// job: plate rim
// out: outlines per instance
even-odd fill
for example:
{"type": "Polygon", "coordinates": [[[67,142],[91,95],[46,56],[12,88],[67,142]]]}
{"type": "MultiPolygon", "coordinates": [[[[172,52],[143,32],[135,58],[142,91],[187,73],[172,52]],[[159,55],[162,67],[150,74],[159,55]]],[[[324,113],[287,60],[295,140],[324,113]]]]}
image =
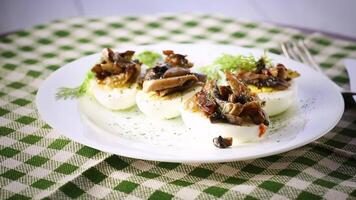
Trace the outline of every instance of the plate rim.
{"type": "MultiPolygon", "coordinates": [[[[191,160],[187,159],[181,160],[172,158],[172,159],[167,158],[161,159],[153,158],[142,156],[138,154],[134,154],[127,153],[123,155],[112,152],[108,152],[107,149],[101,147],[95,146],[90,146],[104,152],[116,154],[122,156],[138,159],[150,160],[155,161],[175,162],[182,163],[207,163],[226,162],[255,159],[268,156],[282,153],[298,148],[318,139],[326,134],[335,127],[342,117],[344,110],[344,102],[341,94],[339,91],[338,95],[339,103],[338,111],[338,115],[330,126],[326,130],[314,135],[314,137],[308,140],[282,148],[272,151],[247,157],[241,156],[237,158],[218,159],[196,160],[191,160]]],[[[60,68],[52,73],[44,80],[39,88],[35,99],[36,107],[41,118],[43,120],[51,126],[55,130],[61,130],[57,127],[56,129],[52,123],[45,119],[44,108],[40,102],[44,92],[46,84],[54,77],[67,67],[74,63],[82,59],[97,56],[101,53],[95,53],[95,54],[84,56],[64,65],[60,68]]],[[[114,49],[132,48],[136,47],[144,48],[144,47],[148,48],[151,46],[179,46],[200,45],[217,46],[222,48],[227,47],[231,48],[232,46],[240,50],[251,52],[263,52],[263,50],[256,48],[249,48],[237,46],[230,45],[226,45],[210,43],[195,43],[191,44],[171,43],[155,43],[157,44],[141,45],[136,45],[132,44],[120,46],[120,47],[114,49]]],[[[76,138],[71,137],[71,134],[66,133],[59,131],[61,135],[63,135],[72,140],[81,144],[89,146],[88,143],[84,143],[76,138]]],[[[319,73],[317,74],[331,84],[334,84],[325,74],[319,73]]],[[[305,64],[301,63],[295,61],[290,59],[284,58],[292,62],[302,65],[306,66],[305,64]]],[[[272,53],[268,54],[274,57],[281,57],[283,56],[272,53]]],[[[336,90],[336,86],[330,85],[330,87],[334,87],[334,91],[336,90]]]]}

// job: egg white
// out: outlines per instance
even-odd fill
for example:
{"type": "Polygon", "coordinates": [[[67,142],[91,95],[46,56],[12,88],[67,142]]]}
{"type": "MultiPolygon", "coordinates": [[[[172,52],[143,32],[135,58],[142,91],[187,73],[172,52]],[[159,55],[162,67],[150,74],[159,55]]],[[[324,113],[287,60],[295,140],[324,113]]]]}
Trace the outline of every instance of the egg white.
{"type": "Polygon", "coordinates": [[[292,82],[291,86],[288,89],[280,91],[264,92],[257,93],[257,94],[262,101],[265,101],[265,105],[263,108],[266,113],[270,116],[274,116],[279,114],[287,110],[294,102],[296,98],[297,92],[297,88],[296,84],[292,82]]]}
{"type": "Polygon", "coordinates": [[[167,97],[160,97],[155,94],[155,92],[151,92],[147,93],[142,91],[139,91],[136,96],[136,103],[139,109],[146,115],[153,118],[162,119],[171,119],[180,116],[180,108],[186,100],[193,96],[197,92],[202,88],[198,86],[182,93],[177,93],[167,97]]]}
{"type": "Polygon", "coordinates": [[[135,105],[136,103],[135,97],[137,93],[138,90],[136,85],[135,84],[133,85],[129,88],[112,88],[108,86],[104,85],[98,84],[96,80],[92,80],[90,84],[90,91],[91,93],[101,105],[108,109],[113,110],[121,110],[129,108],[135,105]]]}
{"type": "Polygon", "coordinates": [[[207,141],[212,141],[212,139],[219,136],[226,137],[233,137],[233,144],[239,144],[244,143],[255,142],[260,140],[267,134],[265,133],[259,136],[259,125],[254,124],[241,126],[225,123],[211,123],[209,119],[200,111],[196,112],[182,108],[181,111],[181,116],[183,121],[187,127],[191,129],[194,134],[200,139],[207,141]]]}

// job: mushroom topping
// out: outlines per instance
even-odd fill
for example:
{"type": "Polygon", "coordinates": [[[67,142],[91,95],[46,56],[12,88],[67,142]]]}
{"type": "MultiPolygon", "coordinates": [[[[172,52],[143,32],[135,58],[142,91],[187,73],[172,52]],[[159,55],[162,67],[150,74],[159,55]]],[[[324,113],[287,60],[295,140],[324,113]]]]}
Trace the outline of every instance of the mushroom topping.
{"type": "Polygon", "coordinates": [[[95,65],[91,70],[95,75],[99,82],[103,84],[108,84],[115,87],[120,87],[130,85],[136,81],[140,73],[141,68],[141,64],[136,60],[132,60],[133,54],[134,56],[134,51],[127,51],[122,53],[116,52],[108,48],[103,50],[102,55],[102,59],[101,63],[95,65]]]}
{"type": "Polygon", "coordinates": [[[144,76],[143,81],[142,87],[144,92],[150,92],[154,91],[157,95],[161,96],[165,96],[177,92],[181,92],[193,87],[197,85],[202,85],[206,80],[206,76],[201,74],[196,73],[192,73],[189,68],[194,65],[185,58],[187,57],[180,54],[176,54],[170,50],[166,50],[162,52],[166,55],[164,63],[159,63],[154,67],[148,70],[144,76]]]}
{"type": "Polygon", "coordinates": [[[166,70],[162,77],[165,78],[173,77],[182,76],[189,74],[190,74],[190,70],[185,68],[179,67],[174,67],[167,69],[167,72],[166,70]]]}
{"type": "Polygon", "coordinates": [[[193,75],[183,75],[185,76],[181,76],[166,78],[154,80],[145,81],[143,84],[143,91],[145,92],[158,91],[166,89],[178,87],[182,86],[186,83],[190,81],[194,81],[195,82],[199,80],[193,75]]]}
{"type": "Polygon", "coordinates": [[[165,62],[173,67],[191,68],[193,65],[193,63],[192,63],[187,60],[185,55],[177,54],[173,53],[175,52],[171,50],[165,50],[164,49],[163,54],[166,55],[165,62]]]}
{"type": "Polygon", "coordinates": [[[218,86],[216,81],[211,81],[207,83],[202,90],[195,95],[193,103],[189,101],[189,104],[192,108],[197,107],[209,118],[212,123],[217,123],[221,122],[239,125],[250,124],[263,124],[267,126],[269,124],[268,119],[266,115],[262,109],[262,104],[260,100],[256,94],[250,92],[246,85],[234,75],[230,73],[226,73],[227,80],[229,85],[227,86],[218,86]]]}
{"type": "Polygon", "coordinates": [[[213,141],[214,145],[219,148],[226,148],[232,145],[233,139],[232,137],[228,137],[224,138],[221,136],[214,138],[213,141]]]}
{"type": "Polygon", "coordinates": [[[266,87],[270,87],[277,90],[284,90],[288,88],[291,84],[290,81],[294,78],[298,77],[299,73],[295,71],[288,69],[282,64],[278,64],[274,67],[270,67],[268,68],[266,64],[265,58],[262,57],[257,63],[256,68],[256,70],[251,72],[247,71],[242,71],[237,74],[237,78],[241,79],[243,81],[247,84],[253,85],[259,88],[266,87]]]}
{"type": "Polygon", "coordinates": [[[148,70],[147,71],[145,75],[144,76],[144,81],[151,80],[159,79],[162,78],[164,73],[168,70],[169,66],[162,64],[158,66],[156,66],[148,70]]]}

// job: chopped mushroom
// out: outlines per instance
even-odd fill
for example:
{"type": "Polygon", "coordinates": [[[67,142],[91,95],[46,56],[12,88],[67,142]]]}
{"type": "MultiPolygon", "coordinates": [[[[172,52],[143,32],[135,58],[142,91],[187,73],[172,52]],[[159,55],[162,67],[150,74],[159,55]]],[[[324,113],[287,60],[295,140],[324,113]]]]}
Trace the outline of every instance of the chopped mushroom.
{"type": "Polygon", "coordinates": [[[144,92],[150,92],[154,91],[157,95],[161,96],[165,96],[178,92],[184,91],[197,85],[202,85],[206,80],[206,76],[202,74],[192,73],[189,68],[190,68],[194,65],[185,58],[187,57],[180,54],[176,54],[171,50],[167,50],[163,51],[166,56],[164,63],[159,63],[154,67],[148,70],[144,76],[142,86],[144,92]]]}
{"type": "Polygon", "coordinates": [[[176,54],[171,50],[165,50],[164,49],[163,54],[166,55],[165,62],[173,67],[191,68],[193,65],[193,63],[192,63],[187,60],[185,55],[177,54],[176,54]]]}
{"type": "Polygon", "coordinates": [[[238,125],[251,124],[249,123],[258,124],[262,124],[267,125],[269,124],[267,116],[262,109],[262,104],[260,100],[256,94],[250,92],[246,85],[234,75],[230,73],[225,73],[229,84],[228,86],[218,86],[215,80],[207,83],[201,91],[196,94],[194,98],[194,102],[189,102],[189,107],[197,107],[209,118],[212,123],[217,123],[221,122],[234,124],[238,125]]]}
{"type": "Polygon", "coordinates": [[[145,92],[158,91],[171,88],[183,86],[186,83],[190,81],[198,81],[198,79],[193,75],[186,75],[182,76],[172,77],[154,80],[149,80],[144,82],[143,85],[143,91],[145,92]]]}
{"type": "Polygon", "coordinates": [[[95,75],[99,82],[105,84],[109,84],[115,87],[120,87],[129,85],[137,81],[137,79],[140,73],[141,67],[141,63],[135,60],[131,60],[134,54],[134,51],[128,51],[121,53],[115,52],[108,48],[103,50],[102,55],[102,59],[101,63],[95,65],[91,70],[95,75]]]}
{"type": "Polygon", "coordinates": [[[224,138],[221,136],[214,138],[213,141],[214,145],[219,148],[226,148],[232,145],[233,141],[233,138],[232,137],[228,137],[224,138]]]}
{"type": "Polygon", "coordinates": [[[179,67],[173,67],[171,68],[170,68],[166,71],[165,72],[162,77],[165,78],[173,77],[182,76],[189,74],[190,74],[190,70],[185,68],[179,67]]]}
{"type": "Polygon", "coordinates": [[[288,88],[291,84],[290,81],[294,78],[298,77],[299,73],[295,71],[288,69],[282,64],[278,64],[274,67],[268,67],[267,68],[265,59],[262,57],[257,63],[256,70],[251,72],[249,71],[241,71],[237,73],[237,78],[241,79],[243,81],[247,84],[253,85],[259,88],[266,87],[270,87],[277,90],[284,90],[288,88]]]}

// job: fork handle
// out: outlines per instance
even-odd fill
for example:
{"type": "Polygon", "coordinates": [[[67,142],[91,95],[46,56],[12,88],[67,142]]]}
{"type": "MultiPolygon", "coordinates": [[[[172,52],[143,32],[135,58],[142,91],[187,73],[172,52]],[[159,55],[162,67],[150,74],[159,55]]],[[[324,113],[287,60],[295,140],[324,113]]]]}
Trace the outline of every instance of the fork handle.
{"type": "Polygon", "coordinates": [[[352,96],[356,95],[356,92],[348,91],[342,91],[341,93],[344,95],[352,96]]]}

